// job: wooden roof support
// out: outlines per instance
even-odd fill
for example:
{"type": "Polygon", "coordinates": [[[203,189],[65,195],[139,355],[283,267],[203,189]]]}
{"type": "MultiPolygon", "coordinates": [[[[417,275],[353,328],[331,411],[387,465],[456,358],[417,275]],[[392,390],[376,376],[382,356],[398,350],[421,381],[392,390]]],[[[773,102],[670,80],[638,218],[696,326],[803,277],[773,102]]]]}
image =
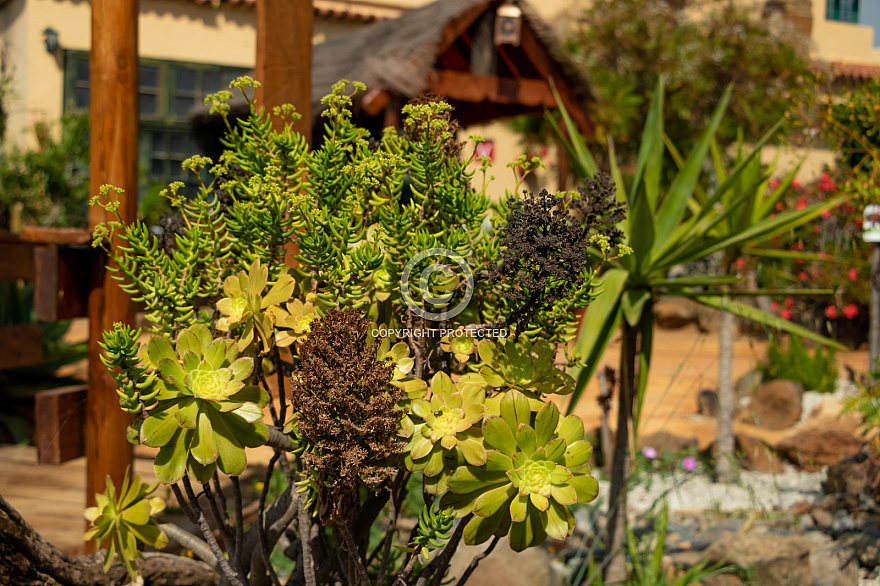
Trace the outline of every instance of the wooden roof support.
{"type": "Polygon", "coordinates": [[[428,90],[453,100],[476,103],[487,101],[499,104],[521,104],[525,106],[540,106],[552,108],[557,105],[549,84],[545,80],[501,78],[494,76],[482,76],[445,70],[431,72],[428,77],[428,90]]]}
{"type": "MultiPolygon", "coordinates": [[[[294,130],[305,136],[311,143],[311,82],[312,36],[314,14],[311,0],[256,0],[256,19],[257,29],[255,78],[263,85],[257,96],[258,101],[268,109],[287,103],[293,104],[302,118],[294,124],[294,130]]],[[[272,117],[277,129],[281,128],[280,121],[272,117]]]]}
{"type": "MultiPolygon", "coordinates": [[[[90,191],[96,195],[101,185],[107,183],[125,190],[119,197],[120,204],[118,213],[125,223],[135,221],[137,200],[138,120],[138,0],[92,0],[90,71],[91,80],[90,135],[90,191]]],[[[87,461],[87,504],[94,505],[96,493],[105,491],[105,478],[108,474],[118,487],[127,467],[132,464],[132,447],[126,439],[125,431],[130,421],[129,415],[120,409],[114,381],[99,359],[102,332],[113,327],[114,322],[134,323],[134,307],[130,298],[104,268],[106,257],[97,254],[88,299],[89,319],[89,381],[85,437],[87,461]]],[[[94,207],[90,209],[89,222],[91,228],[112,218],[103,209],[94,207]]]]}

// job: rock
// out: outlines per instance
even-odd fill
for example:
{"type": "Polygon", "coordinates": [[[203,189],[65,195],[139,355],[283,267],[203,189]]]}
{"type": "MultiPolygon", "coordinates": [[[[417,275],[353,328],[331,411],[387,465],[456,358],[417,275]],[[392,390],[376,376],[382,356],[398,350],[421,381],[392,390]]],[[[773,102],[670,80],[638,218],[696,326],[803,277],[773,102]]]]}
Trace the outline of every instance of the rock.
{"type": "Polygon", "coordinates": [[[814,469],[819,466],[837,464],[841,458],[856,454],[865,443],[859,432],[858,427],[854,427],[845,419],[832,419],[813,423],[805,427],[792,436],[784,438],[777,443],[777,450],[804,469],[814,469]]]}
{"type": "Polygon", "coordinates": [[[654,320],[658,327],[669,329],[679,329],[687,326],[691,324],[697,323],[697,309],[700,305],[690,299],[677,297],[663,297],[653,305],[654,320]]]}
{"type": "Polygon", "coordinates": [[[803,388],[796,382],[784,380],[778,380],[762,384],[753,398],[748,409],[748,414],[757,426],[773,430],[781,430],[790,427],[798,422],[800,418],[802,407],[801,399],[803,394],[803,388]]]}
{"type": "Polygon", "coordinates": [[[790,512],[796,515],[802,515],[807,514],[811,511],[811,506],[808,502],[804,501],[799,501],[790,507],[790,512]]]}
{"type": "Polygon", "coordinates": [[[742,464],[745,469],[762,472],[778,473],[782,471],[783,466],[778,454],[774,449],[763,440],[750,434],[742,425],[735,428],[735,438],[738,450],[742,453],[742,464]]]}
{"type": "Polygon", "coordinates": [[[865,489],[868,481],[867,474],[870,464],[865,464],[869,456],[861,449],[856,455],[841,459],[838,463],[830,465],[827,471],[827,479],[823,484],[823,489],[826,494],[833,493],[862,493],[865,489]]]}
{"type": "Polygon", "coordinates": [[[880,565],[880,541],[877,536],[856,532],[847,533],[838,538],[837,543],[856,552],[861,566],[867,568],[874,568],[880,565]]]}
{"type": "MultiPolygon", "coordinates": [[[[523,584],[524,577],[528,577],[528,584],[536,586],[561,586],[561,580],[552,567],[550,557],[543,548],[536,547],[517,553],[510,549],[507,539],[501,539],[491,554],[482,560],[468,581],[468,586],[489,586],[523,584]]],[[[489,543],[476,546],[467,546],[462,543],[457,549],[450,564],[447,580],[454,585],[460,576],[466,571],[474,556],[484,551],[489,543]]]]}
{"type": "Polygon", "coordinates": [[[721,314],[720,310],[701,305],[697,305],[696,311],[697,321],[697,325],[701,332],[708,333],[714,333],[720,331],[721,314]]]}
{"type": "Polygon", "coordinates": [[[736,380],[734,389],[737,405],[746,404],[750,403],[752,398],[756,395],[759,388],[762,383],[762,374],[757,370],[750,370],[736,380]]]}
{"type": "Polygon", "coordinates": [[[838,544],[833,543],[814,548],[809,551],[809,568],[813,586],[850,586],[858,583],[859,571],[855,556],[851,549],[842,547],[838,544]]]}
{"type": "Polygon", "coordinates": [[[839,510],[840,511],[835,511],[831,525],[831,533],[836,536],[844,534],[854,530],[856,528],[856,524],[853,518],[845,511],[839,510]]]}
{"type": "Polygon", "coordinates": [[[716,542],[705,551],[703,559],[712,564],[724,561],[746,567],[750,567],[754,573],[754,583],[760,584],[765,583],[780,586],[792,584],[807,584],[811,582],[810,570],[808,562],[810,546],[808,542],[797,536],[784,537],[770,534],[742,534],[724,533],[716,542]]]}
{"type": "Polygon", "coordinates": [[[669,432],[669,431],[663,430],[644,435],[640,435],[638,439],[638,448],[649,447],[653,447],[659,455],[665,452],[676,453],[688,448],[695,447],[699,444],[695,437],[683,437],[669,432]]]}
{"type": "MultiPolygon", "coordinates": [[[[858,578],[858,568],[851,556],[847,556],[847,551],[833,543],[818,545],[813,541],[794,535],[788,536],[771,533],[763,534],[742,534],[724,533],[718,541],[705,551],[702,559],[712,563],[724,561],[753,569],[753,584],[772,584],[780,586],[811,584],[826,586],[848,586],[856,583],[858,578]]],[[[726,582],[706,581],[705,584],[735,584],[729,578],[726,582]]]]}
{"type": "Polygon", "coordinates": [[[830,528],[834,521],[834,516],[830,511],[820,508],[814,508],[811,514],[814,521],[817,526],[823,528],[830,528]]]}
{"type": "Polygon", "coordinates": [[[718,411],[718,404],[717,391],[710,389],[703,389],[697,394],[698,412],[699,414],[705,417],[717,417],[718,411]]]}

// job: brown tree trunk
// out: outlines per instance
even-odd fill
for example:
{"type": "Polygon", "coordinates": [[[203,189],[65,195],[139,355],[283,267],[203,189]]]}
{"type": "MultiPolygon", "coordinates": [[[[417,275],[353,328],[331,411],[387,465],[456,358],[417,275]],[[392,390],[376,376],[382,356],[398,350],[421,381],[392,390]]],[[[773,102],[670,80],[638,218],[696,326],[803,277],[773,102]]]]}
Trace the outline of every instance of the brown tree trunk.
{"type": "Polygon", "coordinates": [[[627,508],[627,494],[631,465],[631,456],[629,452],[629,428],[636,382],[635,368],[637,357],[639,323],[632,327],[623,319],[623,341],[620,360],[620,379],[618,391],[618,419],[612,465],[612,470],[609,500],[609,515],[605,533],[606,557],[610,558],[605,571],[604,583],[621,583],[627,578],[625,548],[627,508]]]}
{"type": "MultiPolygon", "coordinates": [[[[106,574],[102,568],[103,552],[83,557],[68,556],[41,537],[0,495],[0,586],[120,586],[130,583],[130,577],[122,565],[116,561],[106,574]]],[[[146,553],[138,563],[138,571],[144,586],[215,586],[219,580],[219,575],[206,564],[189,558],[160,553],[146,553]]]]}
{"type": "Polygon", "coordinates": [[[732,372],[734,353],[733,347],[735,332],[734,314],[722,310],[719,334],[719,345],[718,394],[718,427],[716,465],[717,479],[720,483],[732,483],[735,470],[735,439],[733,429],[733,419],[736,406],[736,399],[733,387],[732,372]]]}

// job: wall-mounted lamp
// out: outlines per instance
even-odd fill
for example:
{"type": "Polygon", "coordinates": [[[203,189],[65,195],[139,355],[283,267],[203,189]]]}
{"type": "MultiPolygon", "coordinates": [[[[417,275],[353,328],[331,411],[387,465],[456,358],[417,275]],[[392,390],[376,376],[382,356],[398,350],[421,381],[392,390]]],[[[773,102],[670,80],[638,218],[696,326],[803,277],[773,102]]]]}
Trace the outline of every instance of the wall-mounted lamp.
{"type": "Polygon", "coordinates": [[[59,47],[59,39],[58,32],[50,27],[46,27],[42,33],[46,50],[50,54],[54,55],[57,51],[59,47]]]}
{"type": "Polygon", "coordinates": [[[519,46],[521,41],[522,13],[521,9],[508,1],[508,2],[499,6],[496,13],[494,39],[496,45],[508,44],[510,45],[519,46]]]}

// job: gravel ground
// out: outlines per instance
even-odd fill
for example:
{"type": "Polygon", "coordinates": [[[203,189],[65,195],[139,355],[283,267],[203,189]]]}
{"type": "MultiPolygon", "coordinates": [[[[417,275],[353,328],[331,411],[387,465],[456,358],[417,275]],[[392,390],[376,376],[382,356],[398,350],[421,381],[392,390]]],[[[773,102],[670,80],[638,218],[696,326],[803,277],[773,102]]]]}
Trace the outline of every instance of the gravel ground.
{"type": "MultiPolygon", "coordinates": [[[[671,510],[698,510],[715,509],[723,511],[733,511],[747,509],[785,509],[800,501],[811,502],[822,494],[821,483],[825,478],[825,472],[808,473],[799,471],[793,467],[787,467],[782,473],[776,474],[743,471],[737,483],[730,485],[714,484],[709,477],[696,471],[690,473],[679,471],[673,476],[656,476],[630,490],[628,498],[628,508],[634,513],[641,513],[651,508],[654,503],[665,496],[671,510]]],[[[600,498],[604,504],[608,502],[609,481],[600,481],[600,498]]]]}

